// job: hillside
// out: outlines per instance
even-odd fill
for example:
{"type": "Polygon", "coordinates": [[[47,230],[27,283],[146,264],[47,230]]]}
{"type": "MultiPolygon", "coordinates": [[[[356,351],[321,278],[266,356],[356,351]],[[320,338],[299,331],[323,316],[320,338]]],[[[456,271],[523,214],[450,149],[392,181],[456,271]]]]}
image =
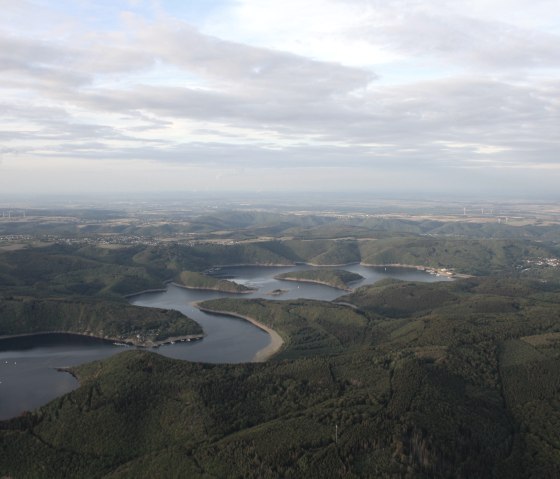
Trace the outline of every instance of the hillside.
{"type": "MultiPolygon", "coordinates": [[[[379,209],[380,215],[364,214],[339,215],[310,213],[305,215],[259,211],[240,211],[224,209],[207,213],[181,212],[153,216],[149,222],[142,218],[124,211],[93,209],[27,209],[27,218],[0,222],[0,235],[60,235],[72,237],[122,235],[150,238],[163,236],[172,238],[193,237],[210,239],[226,237],[241,240],[263,237],[288,237],[296,239],[341,239],[348,238],[377,239],[413,236],[428,236],[443,239],[521,239],[545,241],[557,241],[560,231],[557,216],[548,214],[548,221],[536,218],[535,212],[521,212],[514,208],[492,216],[474,215],[467,217],[456,215],[463,207],[436,209],[427,215],[409,204],[406,209],[412,213],[405,214],[402,208],[386,205],[379,209]],[[506,216],[515,216],[519,221],[505,222],[506,216]]],[[[368,207],[368,213],[376,208],[368,207]]]]}
{"type": "Polygon", "coordinates": [[[120,302],[108,301],[99,302],[87,298],[71,299],[37,299],[22,297],[11,297],[0,300],[0,336],[5,336],[44,332],[69,332],[88,335],[145,346],[151,346],[170,338],[185,336],[202,335],[203,331],[197,323],[177,311],[139,307],[120,302]]]}
{"type": "Polygon", "coordinates": [[[178,281],[175,283],[185,288],[209,290],[232,293],[249,293],[255,291],[253,289],[241,284],[228,280],[215,278],[211,276],[195,272],[188,271],[184,271],[179,274],[178,281]]]}
{"type": "MultiPolygon", "coordinates": [[[[441,283],[418,283],[389,280],[355,290],[334,302],[229,298],[205,302],[203,307],[251,317],[278,332],[285,344],[268,363],[231,365],[195,364],[169,359],[144,351],[132,351],[73,369],[82,386],[41,408],[0,424],[0,476],[65,478],[168,477],[318,478],[339,477],[421,478],[444,477],[556,477],[560,475],[558,420],[560,355],[560,276],[558,244],[525,239],[551,235],[557,226],[518,229],[508,234],[510,226],[483,226],[372,218],[324,219],[245,213],[236,215],[210,215],[187,221],[189,228],[207,232],[219,239],[231,229],[239,241],[164,242],[103,246],[84,242],[32,243],[0,251],[0,335],[62,330],[127,340],[142,339],[146,344],[171,336],[201,333],[196,324],[178,313],[130,306],[123,297],[141,290],[164,288],[167,281],[180,280],[192,287],[244,289],[239,285],[201,274],[215,265],[291,265],[298,263],[328,265],[358,262],[369,264],[403,264],[449,269],[478,277],[441,283]],[[272,235],[253,242],[253,233],[272,235]],[[437,237],[426,236],[426,231],[441,231],[437,237]],[[289,237],[274,240],[273,236],[289,233],[289,237]]],[[[329,267],[296,276],[338,284],[356,279],[329,267]]],[[[90,230],[118,227],[92,221],[90,230]]],[[[168,222],[170,232],[187,226],[168,222]]],[[[156,233],[164,226],[142,225],[156,233]]]]}
{"type": "Polygon", "coordinates": [[[423,237],[401,237],[384,240],[274,240],[226,245],[205,243],[190,246],[179,244],[163,244],[156,246],[123,246],[111,249],[92,246],[58,244],[12,251],[0,251],[0,278],[2,282],[2,291],[33,295],[75,295],[120,297],[143,290],[162,288],[166,281],[179,277],[182,272],[189,271],[191,280],[201,281],[201,277],[194,275],[217,265],[292,265],[299,262],[324,265],[358,262],[377,265],[399,264],[452,269],[460,273],[479,275],[517,272],[530,266],[531,274],[543,269],[536,265],[541,258],[559,259],[560,255],[558,248],[551,244],[521,240],[485,240],[439,239],[423,237]]]}
{"type": "Polygon", "coordinates": [[[82,387],[33,413],[0,424],[0,473],[18,477],[143,477],[188,475],[192,477],[387,477],[419,478],[438,477],[556,477],[560,472],[560,438],[556,424],[560,362],[560,289],[558,284],[507,277],[485,277],[430,284],[393,281],[361,288],[342,299],[358,308],[317,301],[279,301],[232,299],[204,302],[205,306],[251,316],[278,331],[285,341],[283,350],[268,363],[231,365],[203,365],[172,360],[146,352],[133,351],[74,369],[82,387]],[[33,450],[33,460],[25,453],[33,450]]]}
{"type": "Polygon", "coordinates": [[[361,275],[344,270],[334,269],[318,269],[312,270],[296,271],[284,273],[275,276],[275,279],[281,280],[307,282],[323,284],[336,288],[344,290],[350,290],[350,283],[364,279],[361,275]]]}

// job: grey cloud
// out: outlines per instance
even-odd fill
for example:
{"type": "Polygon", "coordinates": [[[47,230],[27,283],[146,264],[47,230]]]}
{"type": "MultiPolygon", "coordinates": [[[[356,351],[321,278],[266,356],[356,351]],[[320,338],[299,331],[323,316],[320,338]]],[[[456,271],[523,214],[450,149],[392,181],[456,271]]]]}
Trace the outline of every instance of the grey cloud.
{"type": "Polygon", "coordinates": [[[100,111],[121,112],[131,116],[143,108],[159,114],[201,119],[223,119],[248,118],[265,123],[288,125],[295,105],[299,106],[298,116],[325,122],[328,107],[343,120],[346,115],[344,109],[337,108],[336,103],[355,90],[365,88],[374,79],[374,75],[364,70],[315,61],[294,55],[257,48],[225,41],[205,35],[184,26],[176,31],[165,25],[147,27],[132,41],[101,51],[95,40],[91,49],[36,45],[32,40],[14,41],[14,49],[23,55],[5,59],[4,65],[17,74],[13,87],[21,87],[23,76],[25,88],[34,88],[54,99],[100,111]],[[123,71],[151,65],[157,60],[183,68],[185,72],[205,78],[211,88],[206,90],[163,86],[155,87],[136,85],[121,91],[90,86],[96,75],[107,73],[94,59],[102,55],[110,58],[108,64],[118,64],[123,71]]]}
{"type": "MultiPolygon", "coordinates": [[[[39,41],[5,36],[0,36],[0,69],[6,81],[15,78],[11,88],[34,87],[55,87],[74,88],[89,83],[92,78],[90,74],[68,68],[78,58],[78,52],[68,48],[58,48],[39,41]]],[[[8,86],[5,80],[2,85],[8,86]]]]}
{"type": "Polygon", "coordinates": [[[464,66],[477,66],[492,70],[504,70],[502,69],[560,66],[560,36],[550,33],[526,29],[498,21],[488,21],[456,14],[441,14],[419,10],[410,10],[402,9],[402,13],[382,27],[363,28],[353,34],[368,36],[373,42],[393,48],[410,55],[417,55],[421,57],[439,57],[443,60],[464,66]]]}
{"type": "Polygon", "coordinates": [[[115,36],[115,42],[107,49],[107,42],[111,42],[111,34],[92,39],[86,44],[70,47],[56,43],[15,37],[0,36],[0,69],[17,74],[35,82],[59,81],[61,86],[78,87],[92,82],[97,75],[127,73],[149,69],[158,61],[184,69],[186,73],[195,75],[208,81],[210,86],[237,90],[239,94],[248,93],[252,96],[266,96],[272,93],[277,97],[293,98],[324,97],[362,88],[375,79],[375,75],[365,70],[312,60],[292,54],[267,50],[222,40],[203,34],[185,25],[177,29],[165,24],[156,26],[148,25],[129,40],[115,36]]]}
{"type": "Polygon", "coordinates": [[[361,69],[345,67],[340,65],[316,61],[288,53],[273,51],[222,40],[217,38],[202,34],[195,29],[183,26],[175,30],[155,26],[144,30],[140,36],[140,41],[153,49],[155,55],[172,64],[176,64],[205,78],[210,78],[212,82],[228,84],[236,89],[250,90],[252,94],[267,93],[272,89],[280,96],[297,93],[315,96],[323,96],[362,87],[376,78],[374,74],[361,69]]]}
{"type": "Polygon", "coordinates": [[[339,166],[345,160],[345,166],[352,168],[370,164],[372,156],[369,148],[359,147],[353,148],[353,158],[348,161],[348,149],[343,147],[321,146],[296,146],[280,149],[273,145],[238,145],[227,143],[212,142],[206,143],[196,142],[170,146],[155,147],[149,146],[120,148],[92,142],[74,146],[70,148],[66,145],[59,145],[46,152],[38,153],[41,157],[104,159],[149,160],[160,162],[178,163],[183,165],[220,167],[237,166],[256,168],[266,168],[272,165],[281,168],[291,168],[295,167],[310,168],[321,166],[339,166]]]}
{"type": "Polygon", "coordinates": [[[6,120],[21,120],[50,121],[60,119],[69,119],[69,114],[65,109],[58,107],[37,105],[25,103],[26,104],[4,101],[0,105],[0,110],[2,113],[2,118],[6,120]]]}
{"type": "Polygon", "coordinates": [[[11,36],[0,35],[0,60],[1,64],[19,61],[28,63],[49,64],[47,63],[55,64],[64,63],[69,60],[73,61],[78,53],[67,47],[64,48],[52,46],[45,42],[37,40],[11,36]]]}
{"type": "Polygon", "coordinates": [[[93,36],[87,44],[65,45],[29,39],[0,37],[0,62],[4,88],[19,88],[24,94],[18,98],[6,95],[1,108],[4,124],[19,120],[23,125],[18,132],[2,131],[0,139],[13,142],[5,154],[23,153],[41,158],[136,160],[219,167],[234,166],[291,168],[320,166],[358,168],[372,167],[430,172],[463,167],[480,168],[484,164],[497,168],[557,163],[560,85],[557,80],[519,75],[495,75],[496,70],[558,63],[551,53],[558,50],[557,37],[528,32],[508,26],[456,16],[443,18],[428,12],[416,10],[375,32],[367,32],[374,41],[394,44],[403,52],[439,57],[459,64],[485,66],[480,72],[423,82],[413,81],[399,85],[377,85],[371,72],[208,37],[182,24],[147,24],[130,37],[110,36],[112,47],[107,49],[101,36],[93,36]],[[133,74],[149,69],[157,62],[175,67],[204,84],[204,88],[181,85],[154,85],[133,74]],[[144,138],[141,133],[176,127],[176,120],[194,121],[192,133],[212,134],[224,141],[206,143],[144,138]],[[122,87],[115,86],[123,73],[130,74],[122,87]],[[34,105],[32,98],[40,98],[48,106],[34,105]],[[235,127],[235,131],[220,131],[220,125],[235,127]],[[250,139],[243,138],[243,128],[251,131],[250,139]]]}
{"type": "MultiPolygon", "coordinates": [[[[354,99],[318,102],[248,102],[232,93],[198,91],[189,89],[140,87],[132,91],[106,91],[80,96],[84,106],[134,114],[135,109],[142,109],[155,115],[220,122],[241,128],[260,130],[265,126],[284,135],[296,137],[306,134],[326,143],[347,145],[347,154],[352,158],[363,144],[376,143],[398,145],[400,150],[418,150],[409,154],[421,161],[444,156],[451,161],[467,160],[472,155],[478,155],[476,146],[470,148],[448,148],[444,142],[468,143],[506,148],[509,152],[491,155],[495,159],[525,155],[527,161],[538,161],[539,154],[529,154],[547,141],[552,142],[551,148],[557,147],[556,131],[560,118],[549,93],[550,87],[516,85],[489,79],[471,78],[457,78],[447,80],[376,89],[360,101],[354,99]]],[[[388,157],[403,154],[392,147],[375,148],[376,155],[368,157],[371,162],[384,161],[388,157]]],[[[273,156],[267,152],[260,157],[264,164],[273,156]]],[[[162,162],[171,157],[164,154],[156,157],[162,162]]],[[[313,155],[312,147],[307,147],[310,159],[313,155]]],[[[101,131],[94,134],[110,135],[101,131]]]]}
{"type": "Polygon", "coordinates": [[[0,35],[0,69],[4,76],[3,86],[18,89],[34,89],[44,92],[50,90],[56,91],[62,89],[78,90],[83,87],[90,86],[99,74],[116,74],[146,69],[153,65],[154,57],[141,49],[124,46],[114,45],[110,48],[102,44],[100,40],[89,45],[70,46],[52,41],[51,42],[28,38],[0,35]]]}

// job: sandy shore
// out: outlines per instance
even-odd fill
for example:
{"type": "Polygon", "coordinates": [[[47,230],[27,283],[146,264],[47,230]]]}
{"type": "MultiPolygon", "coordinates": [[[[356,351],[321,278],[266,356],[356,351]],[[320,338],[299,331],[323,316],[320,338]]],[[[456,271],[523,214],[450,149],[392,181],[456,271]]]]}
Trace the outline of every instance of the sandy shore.
{"type": "Polygon", "coordinates": [[[200,306],[199,302],[191,302],[192,305],[201,311],[212,314],[218,314],[237,318],[245,320],[268,333],[271,338],[270,344],[258,351],[252,359],[252,362],[263,362],[267,360],[279,351],[283,347],[284,342],[280,335],[273,329],[259,322],[255,319],[251,317],[227,311],[214,310],[200,306]]]}

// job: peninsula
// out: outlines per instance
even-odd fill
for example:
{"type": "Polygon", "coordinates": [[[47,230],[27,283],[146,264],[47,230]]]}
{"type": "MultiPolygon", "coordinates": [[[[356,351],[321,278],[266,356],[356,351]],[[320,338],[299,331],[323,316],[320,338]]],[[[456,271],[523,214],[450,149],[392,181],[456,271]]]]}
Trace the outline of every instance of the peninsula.
{"type": "Polygon", "coordinates": [[[229,280],[216,278],[202,273],[190,271],[184,271],[179,274],[178,280],[175,284],[180,287],[191,289],[208,290],[229,293],[245,294],[254,292],[255,288],[250,288],[244,285],[229,280]]]}
{"type": "Polygon", "coordinates": [[[253,362],[262,362],[266,361],[280,351],[284,343],[284,341],[278,332],[259,321],[253,317],[243,314],[230,311],[213,309],[207,306],[203,306],[202,304],[212,303],[205,300],[205,302],[195,302],[191,304],[201,311],[211,314],[216,314],[233,317],[245,320],[251,323],[269,334],[271,341],[266,347],[257,352],[253,358],[253,362]]]}
{"type": "Polygon", "coordinates": [[[275,279],[287,281],[306,282],[326,285],[335,288],[347,291],[352,291],[349,284],[364,279],[361,275],[344,270],[336,269],[322,269],[317,269],[298,271],[294,271],[280,274],[275,276],[275,279]]]}
{"type": "Polygon", "coordinates": [[[89,298],[69,299],[16,297],[4,298],[0,304],[0,339],[18,336],[49,333],[69,333],[90,336],[141,347],[155,347],[168,342],[198,339],[203,337],[202,328],[194,321],[178,311],[155,308],[145,308],[118,301],[99,301],[89,298]]]}

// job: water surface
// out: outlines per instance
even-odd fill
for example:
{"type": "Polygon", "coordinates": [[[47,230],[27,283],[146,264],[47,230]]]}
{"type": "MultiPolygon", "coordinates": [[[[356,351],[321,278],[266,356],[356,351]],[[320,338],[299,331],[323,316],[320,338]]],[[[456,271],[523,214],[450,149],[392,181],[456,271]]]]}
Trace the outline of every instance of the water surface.
{"type": "MultiPolygon", "coordinates": [[[[178,359],[216,363],[235,363],[251,361],[257,352],[269,344],[270,338],[268,334],[250,323],[240,319],[204,313],[193,307],[192,302],[229,296],[248,298],[265,298],[279,300],[302,298],[331,301],[346,293],[324,285],[275,280],[273,276],[286,272],[309,269],[309,266],[300,265],[289,267],[258,267],[252,266],[220,268],[214,271],[214,275],[231,278],[240,283],[258,289],[252,294],[237,295],[210,291],[190,290],[171,285],[163,292],[140,294],[129,301],[135,305],[178,310],[195,320],[202,326],[206,335],[203,340],[163,346],[156,350],[160,354],[178,359]],[[286,290],[283,294],[276,296],[270,295],[273,290],[286,290]]],[[[88,337],[66,334],[46,334],[0,340],[0,420],[12,417],[45,404],[51,400],[76,388],[79,384],[70,374],[58,372],[57,368],[74,366],[113,355],[127,349],[109,342],[88,337]]],[[[370,284],[388,277],[412,281],[435,281],[448,280],[415,269],[395,268],[375,268],[358,265],[352,265],[342,268],[362,275],[366,278],[351,285],[354,287],[370,284]]]]}
{"type": "Polygon", "coordinates": [[[111,342],[84,336],[55,333],[29,336],[0,340],[0,420],[13,417],[42,405],[59,396],[71,391],[78,386],[78,381],[68,373],[61,373],[57,369],[80,364],[107,357],[121,352],[123,348],[116,347],[111,342]]]}

